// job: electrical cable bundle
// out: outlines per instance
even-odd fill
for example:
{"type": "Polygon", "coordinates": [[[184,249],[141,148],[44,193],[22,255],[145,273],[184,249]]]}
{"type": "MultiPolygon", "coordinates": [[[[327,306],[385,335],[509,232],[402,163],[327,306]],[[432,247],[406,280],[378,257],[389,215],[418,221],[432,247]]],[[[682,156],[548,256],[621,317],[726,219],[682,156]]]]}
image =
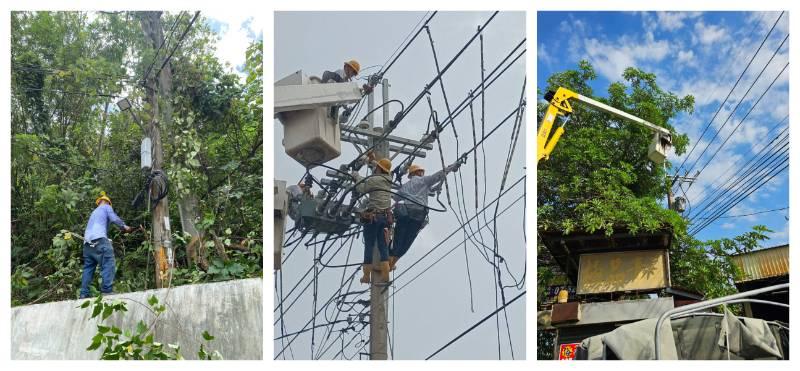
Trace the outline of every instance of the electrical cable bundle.
{"type": "Polygon", "coordinates": [[[137,209],[141,208],[148,193],[152,196],[150,204],[150,208],[154,207],[163,199],[168,195],[169,187],[169,182],[165,173],[160,170],[154,170],[149,173],[142,189],[136,196],[132,202],[132,207],[137,209]],[[154,191],[156,195],[152,195],[154,191]]]}

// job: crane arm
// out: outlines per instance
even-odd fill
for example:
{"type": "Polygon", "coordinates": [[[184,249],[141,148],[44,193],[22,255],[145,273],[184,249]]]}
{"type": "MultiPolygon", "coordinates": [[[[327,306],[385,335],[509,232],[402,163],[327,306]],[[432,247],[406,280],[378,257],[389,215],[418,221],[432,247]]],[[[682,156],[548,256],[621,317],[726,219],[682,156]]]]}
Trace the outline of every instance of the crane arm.
{"type": "Polygon", "coordinates": [[[655,133],[653,141],[650,146],[648,156],[652,160],[657,163],[663,163],[666,157],[666,153],[671,144],[671,132],[665,128],[656,125],[638,117],[562,87],[559,87],[556,91],[545,94],[545,99],[550,101],[537,133],[537,162],[548,158],[564,132],[565,119],[551,136],[553,125],[560,114],[566,118],[573,112],[571,100],[575,100],[585,104],[597,110],[611,114],[646,127],[655,133]]]}

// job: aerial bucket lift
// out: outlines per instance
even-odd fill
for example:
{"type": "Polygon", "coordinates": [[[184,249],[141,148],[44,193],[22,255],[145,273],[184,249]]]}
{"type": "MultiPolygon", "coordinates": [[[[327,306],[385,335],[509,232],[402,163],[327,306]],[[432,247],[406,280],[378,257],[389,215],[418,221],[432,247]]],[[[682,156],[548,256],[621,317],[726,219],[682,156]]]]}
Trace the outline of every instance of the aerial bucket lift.
{"type": "Polygon", "coordinates": [[[305,76],[302,71],[297,71],[275,82],[275,101],[274,108],[275,116],[284,126],[283,144],[288,155],[306,167],[313,167],[338,157],[341,153],[341,136],[337,106],[357,103],[363,95],[361,89],[356,82],[322,84],[318,78],[305,76]]]}
{"type": "Polygon", "coordinates": [[[615,115],[643,126],[654,132],[653,139],[648,149],[648,158],[656,164],[663,164],[666,159],[667,153],[672,145],[671,135],[670,131],[640,118],[562,87],[560,87],[554,92],[550,91],[545,94],[544,98],[550,103],[537,133],[537,162],[548,158],[564,131],[564,121],[551,136],[552,126],[559,115],[567,117],[571,114],[573,110],[571,101],[575,100],[584,104],[588,105],[597,110],[615,115]]]}

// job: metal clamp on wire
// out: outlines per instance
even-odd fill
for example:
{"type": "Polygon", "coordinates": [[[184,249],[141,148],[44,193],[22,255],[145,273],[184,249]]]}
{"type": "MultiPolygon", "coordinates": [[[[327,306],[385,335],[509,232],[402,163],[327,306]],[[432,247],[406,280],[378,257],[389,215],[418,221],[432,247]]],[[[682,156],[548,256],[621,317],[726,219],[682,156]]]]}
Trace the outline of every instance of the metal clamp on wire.
{"type": "Polygon", "coordinates": [[[389,120],[388,124],[389,128],[389,130],[393,130],[400,122],[404,117],[404,111],[400,111],[395,114],[395,115],[393,119],[389,120]]]}

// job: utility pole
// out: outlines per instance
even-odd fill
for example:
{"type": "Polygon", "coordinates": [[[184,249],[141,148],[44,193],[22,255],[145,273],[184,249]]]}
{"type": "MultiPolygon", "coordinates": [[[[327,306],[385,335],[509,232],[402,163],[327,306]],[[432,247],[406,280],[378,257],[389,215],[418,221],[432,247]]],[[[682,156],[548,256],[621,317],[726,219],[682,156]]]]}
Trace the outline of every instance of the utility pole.
{"type": "MultiPolygon", "coordinates": [[[[387,288],[388,282],[383,280],[380,274],[373,272],[370,293],[370,360],[388,360],[388,349],[387,345],[388,333],[388,314],[387,305],[388,292],[387,288]]],[[[381,133],[389,127],[389,112],[387,103],[389,86],[387,78],[382,80],[382,92],[383,108],[382,106],[383,124],[380,130],[375,130],[381,133]]],[[[377,159],[386,158],[390,158],[388,143],[385,141],[375,143],[375,154],[377,159]]],[[[375,262],[380,262],[380,256],[376,245],[372,253],[373,269],[378,266],[375,262]]],[[[370,94],[370,99],[368,103],[375,103],[370,94]]],[[[370,140],[377,140],[375,137],[370,140]]],[[[381,234],[379,231],[379,239],[381,234]]]]}
{"type": "MultiPolygon", "coordinates": [[[[171,235],[169,221],[169,208],[168,197],[164,197],[152,210],[152,242],[155,265],[155,283],[157,288],[162,288],[170,284],[174,258],[171,242],[171,235]]],[[[171,77],[171,69],[168,62],[158,73],[151,76],[146,76],[145,84],[146,96],[145,100],[151,106],[151,121],[145,126],[146,134],[151,140],[152,146],[152,171],[162,171],[164,156],[160,128],[161,113],[159,109],[158,93],[169,93],[172,84],[171,77]]],[[[150,40],[154,49],[157,50],[164,39],[160,11],[142,12],[141,22],[144,33],[150,40]]],[[[171,121],[171,108],[168,104],[163,113],[165,121],[171,121]]],[[[155,65],[160,67],[161,63],[157,60],[155,65]]]]}
{"type": "Polygon", "coordinates": [[[667,199],[668,209],[676,211],[679,213],[683,213],[685,210],[685,204],[687,201],[683,197],[679,197],[675,198],[672,189],[676,183],[682,184],[685,183],[692,183],[696,181],[696,177],[692,177],[682,176],[676,174],[673,178],[668,187],[667,192],[667,199]]]}
{"type": "MultiPolygon", "coordinates": [[[[383,126],[375,127],[373,113],[368,114],[366,121],[352,127],[343,125],[341,140],[358,145],[365,145],[374,149],[376,159],[391,158],[400,154],[404,154],[418,158],[426,157],[425,150],[433,150],[432,137],[428,132],[419,141],[391,135],[383,136],[384,130],[389,130],[389,122],[392,117],[390,113],[389,100],[389,80],[384,78],[381,82],[382,88],[382,106],[383,126]],[[349,134],[358,134],[369,139],[361,139],[349,134]]],[[[389,282],[383,281],[374,263],[370,293],[370,350],[369,354],[371,360],[388,360],[388,312],[387,307],[389,282]]],[[[367,98],[368,113],[375,108],[374,93],[370,93],[367,98]]],[[[375,264],[380,261],[380,256],[376,247],[372,252],[372,260],[375,264]]]]}

